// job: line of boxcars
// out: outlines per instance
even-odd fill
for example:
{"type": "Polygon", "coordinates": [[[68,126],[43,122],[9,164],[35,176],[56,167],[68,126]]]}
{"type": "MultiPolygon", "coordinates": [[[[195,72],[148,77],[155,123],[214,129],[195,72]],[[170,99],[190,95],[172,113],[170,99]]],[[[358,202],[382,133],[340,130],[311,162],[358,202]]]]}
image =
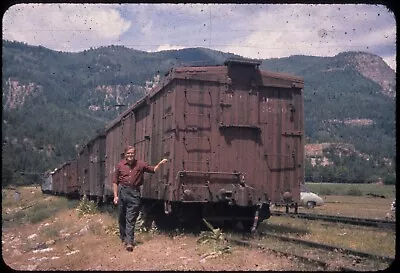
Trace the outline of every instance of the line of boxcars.
{"type": "Polygon", "coordinates": [[[149,213],[157,218],[170,216],[175,219],[193,221],[202,217],[215,222],[222,221],[230,223],[241,221],[247,229],[270,216],[269,204],[285,202],[297,205],[300,197],[300,184],[304,180],[303,95],[304,82],[302,78],[286,74],[259,70],[260,61],[230,58],[225,61],[224,66],[180,67],[172,69],[158,86],[154,88],[143,98],[128,108],[106,127],[104,131],[84,146],[73,161],[68,162],[48,176],[42,186],[44,192],[87,197],[108,203],[112,198],[112,177],[116,165],[123,156],[124,148],[128,145],[135,145],[137,158],[144,160],[153,165],[163,158],[168,158],[168,162],[155,174],[145,174],[145,181],[141,191],[144,207],[149,213]]]}

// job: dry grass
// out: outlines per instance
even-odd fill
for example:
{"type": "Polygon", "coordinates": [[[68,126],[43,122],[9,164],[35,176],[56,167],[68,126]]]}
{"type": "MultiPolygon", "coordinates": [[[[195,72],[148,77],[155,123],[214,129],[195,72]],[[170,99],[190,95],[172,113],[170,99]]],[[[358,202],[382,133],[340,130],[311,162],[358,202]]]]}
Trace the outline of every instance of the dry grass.
{"type": "Polygon", "coordinates": [[[39,237],[44,239],[52,239],[54,240],[59,238],[60,234],[60,230],[64,229],[62,228],[64,227],[60,224],[58,223],[54,223],[52,224],[44,227],[40,230],[39,231],[39,237]]]}
{"type": "MultiPolygon", "coordinates": [[[[332,215],[351,217],[367,218],[374,219],[386,219],[391,212],[390,207],[392,199],[386,198],[381,198],[366,196],[344,196],[330,195],[328,196],[320,195],[323,199],[325,203],[323,206],[312,208],[314,209],[308,209],[303,207],[299,207],[299,212],[304,213],[310,213],[332,215]]],[[[275,207],[274,210],[283,211],[286,209],[283,207],[275,207]]],[[[294,210],[290,210],[291,212],[294,210]]]]}
{"type": "Polygon", "coordinates": [[[396,235],[394,231],[386,230],[380,230],[373,228],[364,227],[341,224],[337,224],[318,221],[312,221],[304,219],[298,219],[282,217],[271,217],[270,219],[262,224],[261,228],[269,232],[273,232],[277,234],[286,235],[321,243],[336,245],[338,246],[381,255],[391,256],[394,257],[395,253],[395,245],[396,235]]]}
{"type": "MultiPolygon", "coordinates": [[[[395,253],[395,247],[396,235],[395,231],[341,224],[337,224],[320,221],[282,217],[272,217],[260,225],[262,229],[284,235],[288,235],[317,242],[335,245],[356,250],[394,257],[395,253]]],[[[299,206],[299,212],[354,217],[377,219],[385,219],[390,210],[391,198],[381,198],[366,196],[342,196],[330,195],[328,196],[322,196],[325,202],[323,206],[312,209],[306,209],[299,206]]],[[[282,207],[277,210],[285,210],[282,207]]]]}
{"type": "Polygon", "coordinates": [[[34,202],[41,199],[40,197],[43,195],[41,191],[40,187],[34,186],[27,187],[29,186],[25,187],[18,187],[17,190],[20,194],[20,199],[16,200],[15,198],[16,196],[16,190],[4,189],[2,189],[2,204],[3,208],[6,207],[10,208],[21,207],[25,207],[30,205],[34,202]]]}
{"type": "MultiPolygon", "coordinates": [[[[116,236],[118,231],[115,219],[109,214],[108,221],[103,224],[96,221],[97,215],[89,215],[93,218],[78,217],[76,210],[68,211],[67,209],[79,204],[63,198],[42,194],[39,187],[22,187],[17,189],[21,192],[19,201],[14,199],[14,190],[2,190],[2,208],[3,224],[12,225],[16,224],[20,226],[25,224],[32,225],[32,233],[38,233],[38,241],[45,241],[58,238],[62,229],[68,228],[72,223],[64,222],[64,219],[74,219],[73,223],[85,222],[88,226],[90,233],[103,236],[110,235],[116,236]],[[53,218],[57,215],[58,223],[54,223],[50,226],[44,226],[39,232],[37,228],[39,223],[48,218],[53,218]],[[73,217],[62,217],[63,213],[73,217]]],[[[272,217],[260,225],[266,229],[281,234],[286,234],[322,243],[326,243],[387,256],[394,256],[395,250],[395,232],[355,226],[281,217],[272,217]]],[[[327,214],[359,217],[384,218],[390,207],[391,199],[385,198],[374,198],[366,196],[323,196],[326,205],[310,210],[300,208],[301,212],[311,212],[327,214]]],[[[230,248],[221,240],[212,240],[206,243],[197,245],[198,251],[203,254],[217,255],[221,252],[229,252],[230,248]]],[[[151,240],[152,233],[144,233],[138,232],[138,239],[144,241],[151,240]]],[[[212,238],[221,235],[217,232],[211,232],[208,237],[212,238]]],[[[33,241],[26,241],[26,247],[34,247],[33,241]]]]}
{"type": "Polygon", "coordinates": [[[85,194],[81,199],[76,209],[78,212],[78,216],[81,217],[85,215],[95,214],[99,212],[99,210],[96,204],[93,200],[89,200],[85,194]]]}
{"type": "Polygon", "coordinates": [[[315,211],[322,214],[326,214],[346,216],[355,217],[365,218],[380,219],[384,219],[390,211],[390,205],[393,200],[386,198],[377,198],[366,196],[323,196],[324,202],[325,200],[325,205],[318,208],[315,211]]]}
{"type": "Polygon", "coordinates": [[[8,227],[13,226],[17,226],[25,224],[33,224],[38,223],[55,215],[59,211],[75,207],[79,203],[75,200],[69,200],[65,198],[59,198],[54,196],[42,194],[40,187],[18,187],[16,191],[20,194],[18,196],[15,190],[2,190],[2,225],[8,227]],[[19,196],[19,198],[15,197],[19,196]]]}
{"type": "Polygon", "coordinates": [[[393,199],[396,195],[396,189],[395,185],[368,184],[348,184],[340,183],[342,184],[336,183],[306,183],[306,185],[311,191],[316,193],[320,195],[345,195],[366,196],[369,194],[373,194],[381,196],[385,196],[385,198],[393,199]]]}
{"type": "Polygon", "coordinates": [[[214,228],[209,222],[203,219],[204,223],[206,224],[210,231],[202,231],[197,241],[198,247],[197,245],[196,249],[198,253],[203,253],[201,257],[204,259],[209,258],[214,258],[221,255],[232,253],[232,247],[228,243],[222,230],[218,228],[214,228]]]}

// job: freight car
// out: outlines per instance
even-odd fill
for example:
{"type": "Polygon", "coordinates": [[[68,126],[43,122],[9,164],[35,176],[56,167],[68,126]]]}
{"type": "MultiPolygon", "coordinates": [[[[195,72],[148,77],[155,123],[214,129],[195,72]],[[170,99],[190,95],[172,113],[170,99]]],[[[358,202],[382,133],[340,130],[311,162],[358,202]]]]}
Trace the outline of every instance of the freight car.
{"type": "Polygon", "coordinates": [[[77,179],[80,186],[79,190],[80,196],[85,196],[89,199],[97,200],[95,201],[99,203],[102,198],[104,189],[105,160],[105,133],[101,133],[95,137],[82,147],[77,156],[77,169],[78,177],[77,179]]]}
{"type": "Polygon", "coordinates": [[[41,187],[43,193],[48,193],[58,195],[62,195],[70,197],[79,197],[79,190],[80,186],[78,181],[77,172],[77,161],[75,160],[66,162],[57,168],[52,171],[48,173],[44,176],[44,180],[41,187]]]}
{"type": "Polygon", "coordinates": [[[45,173],[43,177],[43,181],[41,185],[42,194],[43,193],[49,194],[53,193],[53,182],[52,180],[54,173],[57,169],[50,171],[45,173]]]}
{"type": "MultiPolygon", "coordinates": [[[[240,221],[245,228],[256,227],[258,223],[270,216],[269,204],[283,202],[297,204],[300,198],[300,185],[303,181],[304,174],[303,155],[304,144],[303,135],[303,101],[302,90],[305,84],[302,78],[286,74],[259,70],[261,62],[247,59],[228,59],[222,66],[185,67],[174,68],[165,76],[164,80],[142,99],[130,107],[105,128],[105,133],[101,138],[105,143],[98,146],[105,147],[104,164],[97,165],[98,171],[93,183],[100,189],[94,195],[102,195],[104,202],[112,199],[112,177],[116,165],[123,156],[124,149],[128,144],[136,147],[136,157],[153,164],[164,158],[168,158],[168,162],[155,174],[147,174],[141,191],[144,210],[156,220],[168,218],[195,223],[202,218],[215,222],[232,224],[240,221]]],[[[89,166],[81,167],[89,164],[89,152],[83,149],[78,156],[79,183],[83,194],[86,181],[91,180],[89,166]]]]}

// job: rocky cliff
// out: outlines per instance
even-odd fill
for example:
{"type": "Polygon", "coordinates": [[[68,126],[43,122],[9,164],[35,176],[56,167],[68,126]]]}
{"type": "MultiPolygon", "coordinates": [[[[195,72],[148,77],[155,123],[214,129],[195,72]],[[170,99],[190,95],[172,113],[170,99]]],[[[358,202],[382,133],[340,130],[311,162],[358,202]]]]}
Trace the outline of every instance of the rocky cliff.
{"type": "Polygon", "coordinates": [[[390,97],[395,98],[396,96],[396,73],[385,63],[381,57],[371,54],[363,52],[352,52],[344,54],[346,61],[350,64],[354,65],[357,70],[364,76],[377,83],[382,87],[382,93],[390,97]]]}

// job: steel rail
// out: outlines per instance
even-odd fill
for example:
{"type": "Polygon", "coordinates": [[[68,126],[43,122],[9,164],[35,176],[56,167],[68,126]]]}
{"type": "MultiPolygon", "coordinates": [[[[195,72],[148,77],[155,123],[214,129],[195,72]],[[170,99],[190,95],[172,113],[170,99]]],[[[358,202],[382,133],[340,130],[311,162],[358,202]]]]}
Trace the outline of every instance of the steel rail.
{"type": "Polygon", "coordinates": [[[389,263],[393,263],[395,259],[391,257],[383,256],[369,253],[350,249],[345,248],[338,246],[324,244],[311,241],[304,240],[291,237],[283,236],[271,233],[263,232],[259,232],[260,235],[272,237],[285,241],[293,242],[309,246],[315,248],[330,250],[332,251],[337,250],[343,253],[361,257],[375,260],[379,261],[383,261],[389,263]]]}
{"type": "MultiPolygon", "coordinates": [[[[319,260],[304,256],[284,251],[277,250],[265,247],[263,244],[259,244],[233,238],[226,238],[227,241],[230,242],[234,243],[238,245],[250,247],[256,247],[262,249],[268,249],[269,251],[283,255],[286,257],[293,257],[303,262],[323,267],[325,269],[329,268],[331,266],[328,262],[319,260]]],[[[341,271],[358,271],[354,268],[346,267],[341,266],[337,266],[337,268],[341,271]]]]}
{"type": "Polygon", "coordinates": [[[320,220],[332,222],[337,222],[349,224],[366,226],[377,227],[396,230],[396,222],[394,221],[383,220],[363,218],[349,217],[340,216],[326,215],[317,214],[295,213],[289,213],[277,211],[271,211],[271,216],[283,216],[313,220],[320,220]]]}

